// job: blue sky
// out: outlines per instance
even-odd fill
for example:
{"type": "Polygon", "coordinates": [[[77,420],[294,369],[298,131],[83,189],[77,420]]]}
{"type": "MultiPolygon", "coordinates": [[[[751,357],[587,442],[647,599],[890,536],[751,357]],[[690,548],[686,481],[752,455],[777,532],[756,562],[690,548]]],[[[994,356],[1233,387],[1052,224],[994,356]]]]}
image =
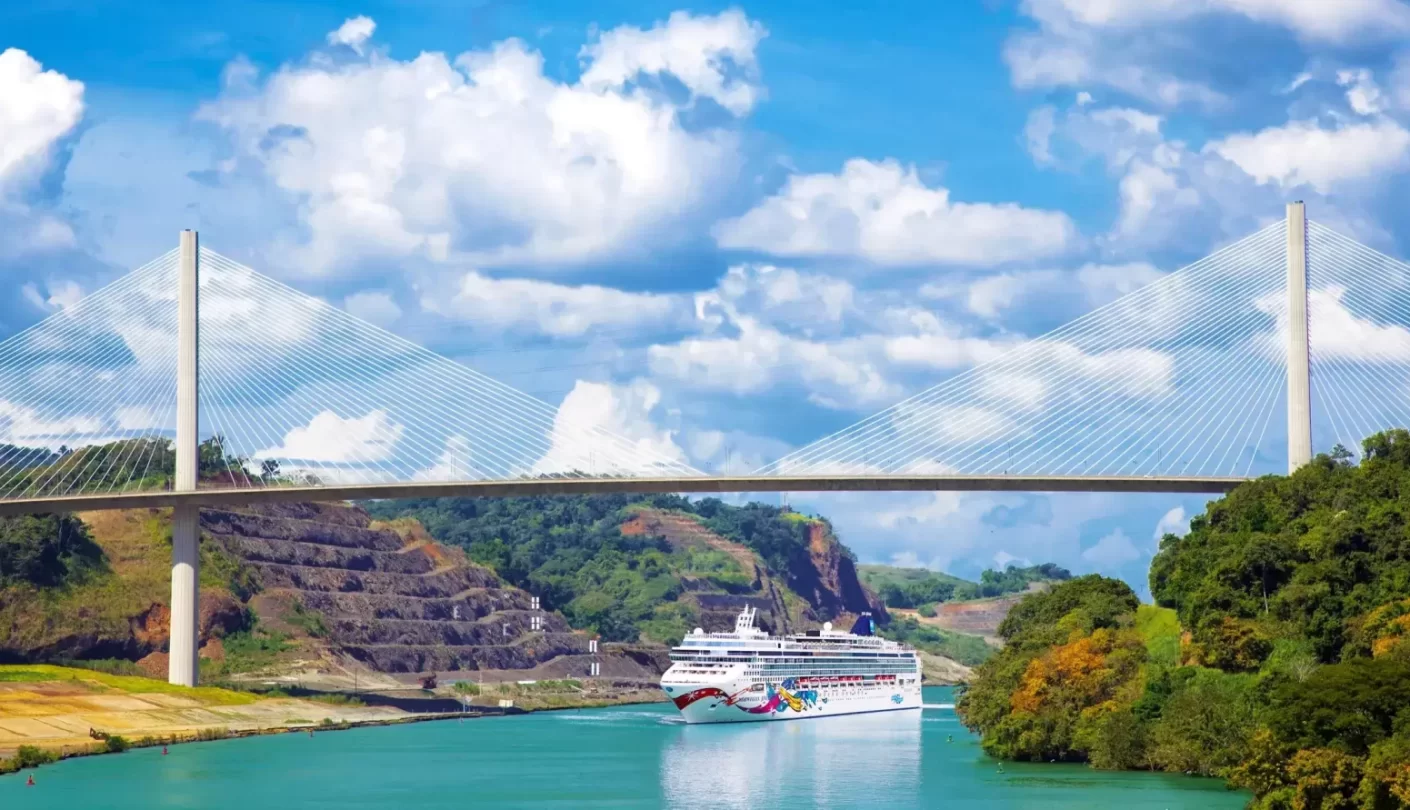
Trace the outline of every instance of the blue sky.
{"type": "MultiPolygon", "coordinates": [[[[1401,186],[1410,163],[1410,3],[1392,0],[1046,0],[892,3],[870,10],[790,3],[250,2],[206,5],[41,0],[0,7],[0,336],[13,334],[173,246],[180,227],[198,227],[207,246],[699,469],[751,469],[950,377],[1278,220],[1286,201],[1305,198],[1312,216],[1385,252],[1405,256],[1410,232],[1401,186]]],[[[1162,496],[864,495],[791,499],[830,517],[864,560],[932,565],[967,574],[1006,559],[1049,560],[1142,583],[1158,531],[1179,527],[1203,500],[1162,496]]]]}

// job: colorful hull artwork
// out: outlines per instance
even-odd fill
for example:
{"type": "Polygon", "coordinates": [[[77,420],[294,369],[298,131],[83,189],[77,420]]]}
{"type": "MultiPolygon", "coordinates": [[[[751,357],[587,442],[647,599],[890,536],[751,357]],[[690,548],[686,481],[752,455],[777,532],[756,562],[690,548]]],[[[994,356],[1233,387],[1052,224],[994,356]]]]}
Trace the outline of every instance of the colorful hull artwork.
{"type": "Polygon", "coordinates": [[[721,705],[732,706],[750,714],[763,715],[791,710],[797,714],[817,706],[818,694],[816,690],[808,689],[794,691],[795,683],[793,679],[787,679],[777,688],[770,684],[765,684],[766,690],[765,699],[758,704],[747,706],[738,703],[741,699],[755,693],[750,687],[731,694],[715,687],[701,688],[673,698],[676,707],[681,711],[700,700],[713,698],[719,700],[721,705]]]}

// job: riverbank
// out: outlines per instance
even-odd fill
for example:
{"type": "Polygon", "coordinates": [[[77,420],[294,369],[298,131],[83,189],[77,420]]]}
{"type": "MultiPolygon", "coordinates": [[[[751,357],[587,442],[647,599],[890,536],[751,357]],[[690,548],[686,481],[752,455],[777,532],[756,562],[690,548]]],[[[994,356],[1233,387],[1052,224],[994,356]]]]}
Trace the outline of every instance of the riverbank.
{"type": "Polygon", "coordinates": [[[25,766],[140,747],[295,732],[323,731],[570,708],[587,708],[660,701],[658,690],[616,689],[610,684],[568,688],[568,683],[494,685],[477,696],[456,697],[451,689],[401,696],[371,692],[363,695],[259,693],[211,687],[184,688],[157,680],[48,665],[0,665],[0,773],[11,772],[25,766]]]}
{"type": "MultiPolygon", "coordinates": [[[[535,810],[542,807],[610,807],[614,810],[710,810],[721,807],[786,807],[801,810],[914,810],[942,806],[955,810],[1064,810],[1108,806],[1131,810],[1237,810],[1249,796],[1228,792],[1216,781],[1158,774],[1101,772],[1077,765],[999,763],[987,758],[949,710],[886,712],[805,721],[688,726],[668,703],[655,705],[528,713],[514,718],[485,717],[474,722],[413,723],[337,734],[289,734],[171,748],[169,757],[154,749],[74,760],[35,771],[36,786],[28,788],[24,774],[0,778],[0,806],[42,810],[101,807],[105,810],[147,810],[157,795],[164,805],[190,807],[340,807],[460,810],[472,796],[475,805],[505,810],[535,810]]],[[[951,690],[926,687],[925,703],[953,703],[951,690]]]]}

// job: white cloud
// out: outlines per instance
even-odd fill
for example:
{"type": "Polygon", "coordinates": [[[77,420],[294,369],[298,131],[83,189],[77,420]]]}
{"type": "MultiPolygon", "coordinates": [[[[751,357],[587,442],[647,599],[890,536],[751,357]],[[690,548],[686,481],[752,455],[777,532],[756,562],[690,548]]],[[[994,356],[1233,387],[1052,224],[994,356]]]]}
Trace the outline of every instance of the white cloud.
{"type": "Polygon", "coordinates": [[[1242,16],[1257,22],[1282,26],[1308,39],[1342,42],[1358,35],[1390,36],[1397,32],[1410,31],[1410,8],[1396,0],[1249,0],[1058,0],[1024,0],[1026,13],[1053,24],[1065,21],[1088,27],[1127,29],[1210,14],[1229,14],[1242,16]]]}
{"type": "Polygon", "coordinates": [[[1190,520],[1183,507],[1178,506],[1169,510],[1160,520],[1157,524],[1154,531],[1154,539],[1157,545],[1166,534],[1174,534],[1180,537],[1189,532],[1190,520]]]}
{"type": "Polygon", "coordinates": [[[809,401],[831,408],[871,407],[897,399],[903,390],[884,374],[883,336],[876,334],[857,335],[848,322],[852,318],[870,323],[875,316],[874,301],[859,302],[852,284],[829,276],[766,265],[732,266],[715,288],[695,295],[695,326],[705,333],[673,344],[657,344],[648,348],[648,362],[652,372],[694,389],[724,391],[739,395],[757,394],[780,386],[800,386],[808,391],[809,401]]]}
{"type": "Polygon", "coordinates": [[[767,264],[744,264],[730,267],[714,289],[695,295],[696,317],[711,326],[718,326],[735,318],[740,310],[767,317],[774,323],[786,322],[791,325],[804,328],[838,322],[855,307],[856,290],[848,281],[816,273],[802,273],[796,270],[767,264]]]}
{"type": "Polygon", "coordinates": [[[1127,564],[1141,558],[1142,554],[1122,529],[1119,528],[1099,539],[1097,543],[1082,552],[1082,559],[1100,571],[1112,573],[1118,571],[1127,564]]]}
{"type": "Polygon", "coordinates": [[[1224,102],[1222,94],[1199,82],[1182,80],[1161,69],[1144,64],[1150,54],[1150,43],[1135,43],[1104,35],[1101,31],[1066,20],[1044,22],[1041,31],[1016,34],[1005,43],[1003,57],[1009,67],[1013,84],[1021,89],[1104,85],[1166,107],[1190,102],[1210,107],[1224,102]]]}
{"type": "Polygon", "coordinates": [[[1035,273],[1024,274],[998,274],[978,280],[969,286],[967,305],[969,311],[987,318],[993,318],[1014,303],[1028,286],[1034,282],[1050,280],[1052,274],[1039,275],[1035,273]]]}
{"type": "MultiPolygon", "coordinates": [[[[1396,363],[1410,361],[1410,329],[1396,323],[1382,324],[1353,313],[1345,299],[1347,289],[1339,284],[1309,290],[1309,334],[1317,359],[1378,363],[1396,363]]],[[[1286,334],[1286,307],[1284,302],[1271,295],[1259,303],[1260,310],[1278,315],[1278,339],[1272,342],[1279,348],[1286,344],[1282,336],[1286,334]]]]}
{"type": "Polygon", "coordinates": [[[1048,404],[1099,392],[1101,396],[1113,395],[1141,399],[1159,399],[1175,393],[1176,363],[1170,354],[1153,349],[1131,348],[1089,352],[1076,345],[1059,341],[1036,340],[1022,345],[1011,363],[995,369],[978,368],[978,390],[993,400],[1002,401],[1026,411],[1035,411],[1048,404]]]}
{"type": "Polygon", "coordinates": [[[888,402],[899,397],[901,391],[870,358],[871,350],[864,339],[823,342],[792,337],[752,318],[742,317],[737,321],[738,337],[690,338],[675,344],[650,346],[648,353],[650,368],[655,373],[697,388],[729,391],[739,395],[760,393],[784,381],[799,383],[810,389],[809,400],[826,407],[851,407],[888,402]]]}
{"type": "Polygon", "coordinates": [[[101,419],[86,415],[61,415],[50,419],[34,408],[0,399],[0,442],[22,446],[55,448],[66,442],[72,445],[81,437],[94,435],[103,430],[104,423],[101,419]]]}
{"type": "Polygon", "coordinates": [[[1410,164],[1410,132],[1389,118],[1370,122],[1348,124],[1335,129],[1325,129],[1312,121],[1296,121],[1250,134],[1237,134],[1209,144],[1206,148],[1237,165],[1261,184],[1276,183],[1285,187],[1308,185],[1325,194],[1343,182],[1380,178],[1404,169],[1410,164]]]}
{"type": "MultiPolygon", "coordinates": [[[[977,279],[962,290],[966,310],[989,320],[999,320],[1020,304],[1030,304],[1051,311],[1059,300],[1076,298],[1075,304],[1084,312],[1100,306],[1158,280],[1163,274],[1145,261],[1120,264],[1086,264],[1072,271],[1054,270],[1037,270],[1000,273],[977,279]]],[[[936,297],[946,297],[946,290],[932,287],[922,289],[936,297]]]]}
{"type": "Polygon", "coordinates": [[[1373,116],[1386,111],[1387,101],[1369,70],[1368,69],[1342,70],[1337,73],[1337,83],[1346,89],[1347,103],[1356,114],[1364,116],[1373,116]]]}
{"type": "Polygon", "coordinates": [[[1410,32],[1410,7],[1399,0],[1023,0],[1019,9],[1037,23],[1037,28],[1018,31],[1005,43],[1004,54],[1014,86],[1025,89],[1110,87],[1163,108],[1192,103],[1209,108],[1228,108],[1233,100],[1212,85],[1222,71],[1217,65],[1224,54],[1200,56],[1210,39],[1206,31],[1215,25],[1226,29],[1236,20],[1288,29],[1312,47],[1358,43],[1374,39],[1394,39],[1410,32]]]}
{"type": "Polygon", "coordinates": [[[329,410],[324,410],[313,417],[307,426],[295,427],[287,433],[279,447],[260,450],[253,455],[255,459],[273,459],[338,464],[374,463],[390,459],[404,431],[404,426],[396,422],[383,410],[373,410],[361,417],[344,418],[329,410]]]}
{"type": "Polygon", "coordinates": [[[744,115],[758,102],[762,92],[757,83],[756,47],[767,33],[763,26],[748,19],[740,10],[732,9],[713,17],[696,17],[682,11],[672,13],[667,23],[645,30],[631,26],[623,26],[603,34],[598,42],[584,47],[581,54],[585,65],[581,83],[594,91],[619,91],[640,75],[670,75],[678,79],[694,97],[710,98],[736,115],[744,115]]]}
{"type": "Polygon", "coordinates": [[[84,85],[52,70],[47,71],[24,51],[12,48],[0,52],[0,196],[22,181],[29,181],[46,168],[57,142],[72,131],[82,117],[84,85]]]}
{"type": "Polygon", "coordinates": [[[354,317],[384,327],[389,326],[400,318],[402,311],[390,294],[384,291],[364,291],[348,296],[344,301],[344,309],[354,317]]]}
{"type": "Polygon", "coordinates": [[[113,419],[121,430],[128,431],[146,430],[165,427],[160,416],[154,408],[145,406],[119,407],[114,413],[113,419]]]}
{"type": "Polygon", "coordinates": [[[481,479],[487,475],[474,467],[474,459],[469,439],[460,435],[453,435],[447,438],[444,448],[434,465],[415,474],[413,480],[432,481],[460,481],[481,479]]]}
{"type": "Polygon", "coordinates": [[[76,282],[65,280],[48,283],[44,292],[40,291],[39,286],[35,283],[29,283],[22,286],[21,291],[23,297],[38,309],[45,311],[53,311],[68,308],[77,303],[83,296],[83,290],[76,282]]]}
{"type": "Polygon", "coordinates": [[[340,27],[327,35],[327,42],[331,45],[344,45],[350,47],[359,55],[363,54],[363,46],[372,36],[376,28],[376,22],[365,15],[346,19],[340,27]]]}
{"type": "Polygon", "coordinates": [[[39,209],[27,198],[54,164],[53,158],[60,142],[75,130],[84,112],[84,85],[53,70],[46,70],[25,51],[11,48],[0,51],[0,260],[74,246],[75,238],[72,228],[62,218],[39,209]]]}
{"type": "MultiPolygon", "coordinates": [[[[1278,181],[1261,182],[1246,169],[1256,169],[1255,160],[1268,160],[1268,173],[1313,170],[1309,154],[1295,151],[1262,155],[1252,144],[1238,156],[1249,164],[1244,168],[1212,144],[1195,151],[1178,139],[1166,139],[1162,132],[1136,126],[1128,113],[1104,115],[1102,109],[1071,108],[1055,119],[1052,135],[1044,147],[1051,163],[1065,169],[1080,170],[1094,158],[1102,160],[1118,182],[1121,204],[1119,216],[1109,232],[1097,240],[1110,258],[1144,257],[1154,248],[1175,248],[1183,254],[1227,245],[1280,219],[1289,192],[1278,181]]],[[[1314,186],[1297,191],[1319,221],[1364,236],[1371,228],[1347,206],[1354,201],[1346,195],[1330,202],[1314,186]]],[[[1353,172],[1359,161],[1387,163],[1387,156],[1353,154],[1332,159],[1343,161],[1340,173],[1353,172]]],[[[1377,121],[1366,121],[1341,128],[1382,126],[1377,121]]],[[[1316,168],[1317,179],[1330,179],[1331,173],[1325,168],[1316,168]]]]}
{"type": "Polygon", "coordinates": [[[685,453],[676,442],[674,431],[658,427],[651,416],[661,402],[661,391],[648,381],[638,379],[625,386],[578,380],[558,409],[552,432],[550,449],[535,466],[536,471],[546,473],[584,472],[592,474],[624,473],[647,474],[658,470],[661,463],[685,464],[685,453]]]}
{"type": "Polygon", "coordinates": [[[941,320],[933,312],[912,308],[891,311],[892,318],[904,325],[906,334],[898,334],[886,338],[883,345],[886,359],[897,364],[949,370],[969,367],[995,359],[1014,346],[1016,339],[993,339],[968,336],[954,324],[941,320]]]}
{"type": "Polygon", "coordinates": [[[1404,51],[1397,56],[1394,61],[1394,66],[1389,79],[1388,86],[1398,108],[1402,110],[1410,110],[1410,51],[1404,51]]]}
{"type": "Polygon", "coordinates": [[[455,289],[447,294],[423,294],[420,305],[428,311],[472,323],[487,330],[520,328],[558,337],[578,336],[601,327],[645,327],[688,318],[688,303],[683,296],[649,293],[635,293],[594,285],[571,286],[523,278],[494,278],[472,271],[463,275],[455,289]]]}
{"type": "Polygon", "coordinates": [[[347,63],[322,58],[282,67],[261,84],[248,70],[234,71],[220,98],[200,114],[228,131],[237,152],[227,171],[262,175],[307,233],[307,239],[287,246],[290,265],[315,273],[370,257],[417,257],[436,263],[453,257],[482,266],[515,262],[576,261],[647,249],[650,242],[677,238],[672,225],[710,201],[728,185],[739,162],[738,139],[729,120],[714,128],[685,127],[677,101],[620,84],[630,71],[672,71],[698,94],[717,96],[738,111],[753,80],[721,72],[720,59],[751,66],[760,31],[730,11],[717,17],[678,15],[646,32],[619,28],[588,49],[582,82],[562,83],[544,74],[544,58],[516,39],[450,59],[439,53],[423,53],[407,62],[376,53],[347,63]]]}
{"type": "MultiPolygon", "coordinates": [[[[903,445],[916,445],[918,454],[924,453],[927,446],[942,443],[952,446],[969,442],[977,442],[1013,435],[1019,427],[1007,414],[1000,411],[975,405],[945,403],[940,405],[902,405],[894,412],[892,423],[903,445]]],[[[914,472],[913,463],[909,464],[902,460],[902,470],[914,472]]]]}
{"type": "Polygon", "coordinates": [[[1087,264],[1077,270],[1077,280],[1086,292],[1089,304],[1099,306],[1151,284],[1160,279],[1163,275],[1156,267],[1144,262],[1134,262],[1125,264],[1111,265],[1087,264]]]}
{"type": "Polygon", "coordinates": [[[885,265],[944,263],[987,266],[1054,255],[1067,250],[1076,240],[1076,227],[1062,212],[1027,209],[1017,205],[952,202],[948,189],[926,186],[914,170],[891,160],[875,163],[860,158],[847,161],[840,174],[793,175],[777,195],[770,197],[739,218],[723,221],[716,228],[717,241],[724,248],[758,250],[781,256],[838,256],[859,258],[885,265]]]}

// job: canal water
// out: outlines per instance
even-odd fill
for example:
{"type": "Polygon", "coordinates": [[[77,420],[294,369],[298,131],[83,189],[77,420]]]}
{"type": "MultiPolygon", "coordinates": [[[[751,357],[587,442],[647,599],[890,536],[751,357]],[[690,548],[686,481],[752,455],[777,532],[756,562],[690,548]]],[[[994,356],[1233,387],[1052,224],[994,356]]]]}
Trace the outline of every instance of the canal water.
{"type": "MultiPolygon", "coordinates": [[[[377,727],[306,735],[294,734],[174,746],[167,757],[154,748],[80,759],[0,778],[0,808],[142,810],[155,808],[326,809],[607,808],[839,808],[1041,808],[1051,810],[1102,807],[1141,810],[1241,808],[1248,798],[1214,781],[1146,773],[1104,773],[1081,766],[1000,764],[987,758],[950,710],[909,711],[811,720],[686,727],[667,704],[377,727]],[[31,772],[37,786],[23,785],[31,772]]],[[[926,688],[925,703],[950,703],[949,690],[926,688]]]]}

